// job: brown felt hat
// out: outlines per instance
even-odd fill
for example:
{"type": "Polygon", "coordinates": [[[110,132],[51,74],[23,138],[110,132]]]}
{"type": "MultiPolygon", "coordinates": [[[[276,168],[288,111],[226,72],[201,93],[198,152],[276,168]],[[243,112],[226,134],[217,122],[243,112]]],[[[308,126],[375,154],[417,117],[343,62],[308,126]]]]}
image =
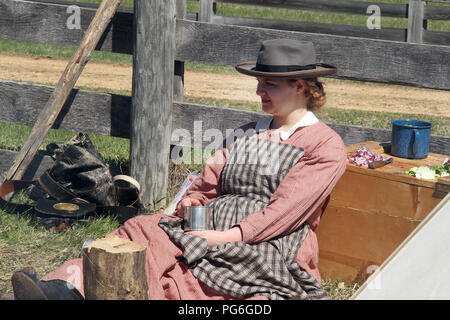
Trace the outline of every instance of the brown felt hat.
{"type": "Polygon", "coordinates": [[[317,63],[315,59],[315,52],[313,43],[309,42],[303,42],[287,39],[273,39],[263,41],[256,61],[245,62],[237,64],[235,67],[238,72],[251,76],[267,78],[310,78],[330,75],[337,72],[337,67],[323,63],[317,63]]]}

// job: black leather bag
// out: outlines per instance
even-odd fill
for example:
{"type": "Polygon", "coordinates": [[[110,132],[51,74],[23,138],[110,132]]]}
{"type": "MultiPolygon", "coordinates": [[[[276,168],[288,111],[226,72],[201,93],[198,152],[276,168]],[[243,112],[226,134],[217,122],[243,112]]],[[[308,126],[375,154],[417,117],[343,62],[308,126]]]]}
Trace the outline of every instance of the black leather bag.
{"type": "MultiPolygon", "coordinates": [[[[92,218],[99,215],[116,215],[118,219],[122,223],[137,214],[138,202],[140,187],[137,181],[130,177],[124,175],[112,176],[109,167],[103,160],[87,134],[79,133],[67,143],[52,143],[47,146],[47,152],[55,160],[54,164],[41,175],[37,181],[10,181],[1,186],[4,195],[7,189],[17,191],[32,184],[28,197],[38,202],[32,207],[36,218],[47,227],[61,230],[77,222],[83,223],[88,222],[92,218]]],[[[9,207],[14,206],[8,202],[9,207]]]]}
{"type": "Polygon", "coordinates": [[[47,151],[55,161],[54,165],[41,176],[31,193],[30,197],[35,200],[42,198],[53,198],[62,201],[67,201],[76,198],[80,198],[100,206],[118,206],[119,202],[113,178],[108,167],[92,143],[87,134],[79,133],[67,143],[52,143],[47,146],[47,151]]]}

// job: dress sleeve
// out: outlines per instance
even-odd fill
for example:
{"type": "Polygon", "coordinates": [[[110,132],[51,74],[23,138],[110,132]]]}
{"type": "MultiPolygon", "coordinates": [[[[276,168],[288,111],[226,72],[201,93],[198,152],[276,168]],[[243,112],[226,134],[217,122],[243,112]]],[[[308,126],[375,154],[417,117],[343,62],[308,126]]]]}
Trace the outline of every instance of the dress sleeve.
{"type": "Polygon", "coordinates": [[[244,243],[254,243],[269,240],[274,237],[291,233],[304,223],[321,206],[345,171],[346,165],[346,152],[345,147],[339,137],[332,137],[313,151],[305,155],[287,174],[273,194],[268,204],[263,210],[250,214],[238,224],[242,231],[244,243]]]}

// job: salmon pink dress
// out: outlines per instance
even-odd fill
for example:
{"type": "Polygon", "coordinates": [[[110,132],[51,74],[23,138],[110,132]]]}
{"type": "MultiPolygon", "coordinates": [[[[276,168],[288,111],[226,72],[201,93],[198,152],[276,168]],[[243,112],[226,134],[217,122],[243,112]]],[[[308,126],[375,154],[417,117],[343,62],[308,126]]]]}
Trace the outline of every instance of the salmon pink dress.
{"type": "MultiPolygon", "coordinates": [[[[252,290],[254,284],[243,284],[242,279],[228,279],[226,285],[216,285],[212,276],[208,281],[208,275],[214,272],[222,273],[221,269],[201,273],[197,271],[199,263],[190,261],[182,242],[176,225],[181,219],[177,217],[159,214],[138,216],[129,220],[112,234],[148,245],[146,267],[150,299],[272,299],[293,297],[292,292],[296,290],[308,292],[308,287],[314,286],[314,292],[318,292],[321,279],[318,267],[319,257],[318,241],[314,230],[318,227],[323,209],[332,190],[346,169],[346,151],[343,141],[337,133],[316,118],[312,112],[308,112],[302,119],[287,132],[270,129],[271,117],[247,124],[234,131],[234,138],[227,140],[222,149],[217,150],[183,196],[199,200],[202,205],[215,205],[215,216],[219,216],[216,228],[221,225],[219,199],[230,193],[234,184],[227,187],[223,182],[224,176],[234,174],[236,183],[252,179],[239,180],[236,171],[228,170],[231,156],[237,152],[238,141],[261,139],[273,146],[279,144],[282,150],[289,150],[289,158],[277,158],[277,174],[283,177],[273,185],[273,179],[261,180],[258,176],[257,183],[253,183],[251,191],[245,190],[244,195],[248,198],[258,194],[258,190],[271,189],[266,198],[255,197],[261,204],[247,207],[251,210],[235,221],[227,221],[226,227],[239,226],[242,232],[243,242],[235,244],[243,250],[249,246],[257,248],[270,242],[270,247],[284,246],[273,241],[291,238],[297,240],[290,240],[294,247],[283,259],[291,255],[292,259],[287,266],[285,273],[272,272],[276,275],[269,279],[255,279],[260,287],[265,287],[267,281],[278,282],[266,291],[252,290]],[[292,273],[294,279],[304,276],[309,279],[298,287],[279,280],[286,279],[286,272],[292,273]],[[237,281],[239,288],[245,287],[245,291],[232,291],[228,285],[237,281]],[[290,287],[289,292],[283,290],[283,286],[290,287]]],[[[60,279],[70,281],[83,295],[82,271],[82,259],[74,259],[66,262],[60,267],[46,276],[43,280],[60,279]]],[[[199,260],[219,259],[217,252],[213,250],[199,254],[199,260]]],[[[226,263],[226,259],[237,260],[226,255],[220,258],[226,272],[233,270],[233,263],[226,263]]],[[[214,260],[207,265],[215,265],[214,260]]]]}

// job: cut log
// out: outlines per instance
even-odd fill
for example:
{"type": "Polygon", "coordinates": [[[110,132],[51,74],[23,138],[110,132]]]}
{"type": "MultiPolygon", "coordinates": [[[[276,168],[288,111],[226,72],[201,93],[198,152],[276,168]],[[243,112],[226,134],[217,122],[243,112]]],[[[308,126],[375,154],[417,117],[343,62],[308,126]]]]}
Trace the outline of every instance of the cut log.
{"type": "Polygon", "coordinates": [[[92,244],[83,249],[83,259],[84,291],[86,300],[147,300],[149,297],[145,265],[146,255],[146,245],[120,238],[116,236],[108,236],[104,238],[95,240],[92,244]]]}

